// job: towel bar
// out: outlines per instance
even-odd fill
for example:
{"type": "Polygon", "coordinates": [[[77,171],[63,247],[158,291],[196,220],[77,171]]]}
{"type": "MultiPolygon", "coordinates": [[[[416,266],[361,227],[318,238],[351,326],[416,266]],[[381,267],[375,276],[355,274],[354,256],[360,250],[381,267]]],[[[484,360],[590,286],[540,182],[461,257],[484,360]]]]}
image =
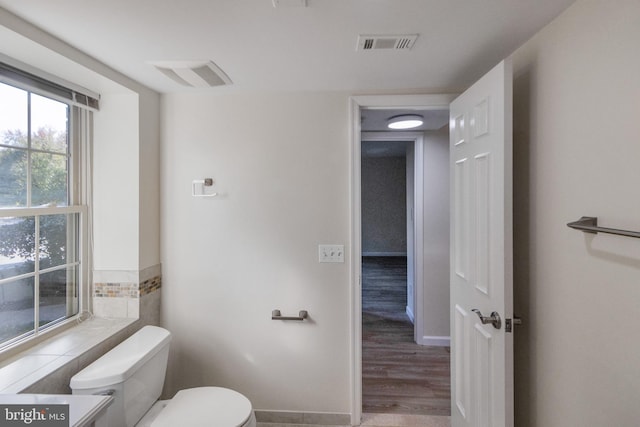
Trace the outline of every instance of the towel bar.
{"type": "Polygon", "coordinates": [[[613,228],[599,227],[597,217],[582,217],[578,220],[573,222],[568,223],[567,226],[576,229],[589,233],[597,234],[599,232],[636,238],[640,238],[640,232],[616,229],[613,228]]]}

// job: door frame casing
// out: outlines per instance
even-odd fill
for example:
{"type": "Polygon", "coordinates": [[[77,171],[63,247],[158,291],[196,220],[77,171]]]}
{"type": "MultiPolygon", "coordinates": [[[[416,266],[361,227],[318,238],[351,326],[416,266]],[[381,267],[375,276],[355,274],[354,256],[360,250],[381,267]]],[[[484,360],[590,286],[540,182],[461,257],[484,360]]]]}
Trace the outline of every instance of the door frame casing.
{"type": "MultiPolygon", "coordinates": [[[[361,109],[388,109],[399,108],[434,109],[449,109],[449,105],[457,95],[453,94],[437,94],[433,95],[367,95],[350,97],[350,185],[349,193],[350,201],[350,237],[349,266],[351,307],[350,312],[350,342],[351,425],[356,426],[361,424],[362,410],[362,313],[361,252],[361,157],[361,109]]],[[[414,289],[423,288],[423,271],[418,265],[422,266],[423,240],[422,216],[415,212],[415,237],[420,239],[414,240],[415,248],[414,252],[416,260],[415,264],[417,272],[414,276],[414,289]]],[[[423,175],[421,166],[420,178],[416,172],[416,182],[414,206],[419,206],[422,212],[422,189],[418,195],[418,187],[423,188],[423,175]]],[[[423,160],[422,144],[416,144],[416,149],[419,145],[421,151],[415,153],[415,165],[423,160]]]]}

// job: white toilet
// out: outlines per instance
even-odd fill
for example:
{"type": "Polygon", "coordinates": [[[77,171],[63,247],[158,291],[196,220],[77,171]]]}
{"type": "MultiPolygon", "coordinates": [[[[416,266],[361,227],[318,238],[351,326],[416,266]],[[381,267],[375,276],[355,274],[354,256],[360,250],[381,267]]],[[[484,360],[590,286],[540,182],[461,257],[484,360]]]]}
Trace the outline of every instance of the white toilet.
{"type": "Polygon", "coordinates": [[[165,377],[171,333],[163,328],[152,326],[145,326],[137,332],[71,378],[70,384],[73,394],[110,394],[115,399],[107,411],[108,427],[173,427],[183,425],[191,427],[256,427],[256,422],[251,403],[245,396],[232,390],[219,387],[201,387],[181,390],[171,400],[156,402],[161,393],[165,377]]]}

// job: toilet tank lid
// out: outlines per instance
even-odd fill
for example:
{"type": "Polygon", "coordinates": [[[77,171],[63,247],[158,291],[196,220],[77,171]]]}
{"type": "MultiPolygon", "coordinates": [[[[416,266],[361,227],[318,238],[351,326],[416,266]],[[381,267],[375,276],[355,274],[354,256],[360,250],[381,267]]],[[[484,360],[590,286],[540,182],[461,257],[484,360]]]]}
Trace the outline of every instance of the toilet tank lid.
{"type": "Polygon", "coordinates": [[[154,326],[145,326],[111,350],[72,377],[70,383],[71,390],[93,389],[121,383],[130,377],[145,363],[158,353],[163,347],[168,346],[171,339],[171,333],[165,329],[154,326]]]}

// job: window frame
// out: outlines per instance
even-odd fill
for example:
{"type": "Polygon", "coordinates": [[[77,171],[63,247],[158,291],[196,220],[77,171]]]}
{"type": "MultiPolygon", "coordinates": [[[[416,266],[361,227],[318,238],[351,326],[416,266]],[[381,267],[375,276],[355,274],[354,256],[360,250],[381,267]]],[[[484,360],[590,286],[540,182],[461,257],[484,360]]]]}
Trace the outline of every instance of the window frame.
{"type": "MultiPolygon", "coordinates": [[[[90,205],[91,195],[86,181],[90,181],[90,147],[91,136],[92,124],[91,109],[81,108],[77,103],[23,82],[1,76],[0,83],[8,85],[68,105],[67,124],[67,150],[65,154],[36,149],[29,144],[25,147],[17,147],[0,143],[1,147],[24,150],[28,153],[48,153],[66,156],[67,168],[67,199],[66,206],[31,206],[31,178],[30,161],[27,173],[27,206],[0,208],[0,218],[15,217],[35,217],[35,242],[39,242],[39,218],[48,215],[77,215],[77,222],[74,227],[77,234],[72,241],[77,241],[77,247],[73,244],[76,257],[71,263],[67,258],[63,264],[41,269],[39,265],[39,244],[35,245],[34,271],[0,280],[0,285],[23,278],[34,277],[34,325],[33,329],[0,343],[0,355],[8,354],[39,342],[43,337],[64,330],[64,326],[79,321],[87,311],[89,293],[91,249],[89,245],[90,217],[90,205]],[[39,325],[40,315],[40,291],[37,277],[50,272],[69,269],[74,267],[77,271],[77,284],[73,287],[77,292],[77,313],[50,322],[45,325],[39,325]],[[83,114],[83,110],[89,111],[89,115],[83,114]]],[[[29,102],[28,121],[28,137],[30,142],[32,137],[31,120],[31,102],[29,102]]],[[[67,292],[69,292],[69,281],[67,281],[67,292]]]]}

